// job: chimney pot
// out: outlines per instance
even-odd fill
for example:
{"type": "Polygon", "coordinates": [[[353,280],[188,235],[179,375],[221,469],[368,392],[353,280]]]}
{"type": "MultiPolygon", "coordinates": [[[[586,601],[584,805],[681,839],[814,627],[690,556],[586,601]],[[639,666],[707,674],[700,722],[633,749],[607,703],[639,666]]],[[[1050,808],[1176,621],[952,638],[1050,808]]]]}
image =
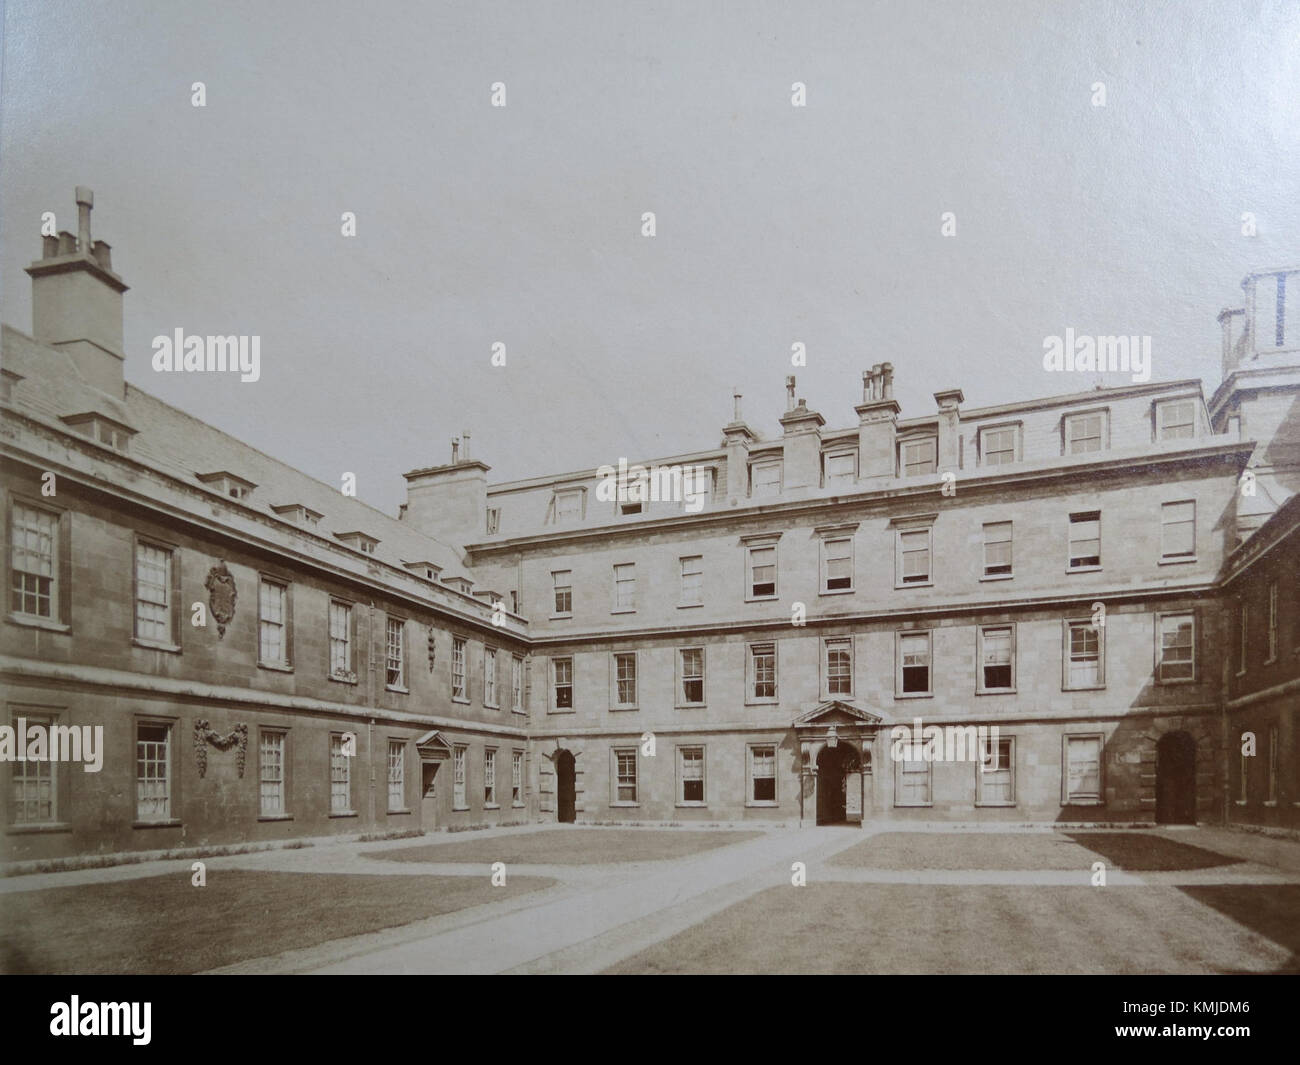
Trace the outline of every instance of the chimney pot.
{"type": "Polygon", "coordinates": [[[462,431],[462,460],[468,462],[470,459],[470,433],[467,431],[462,431]]]}
{"type": "Polygon", "coordinates": [[[796,379],[794,375],[786,375],[787,406],[787,411],[793,410],[795,405],[795,397],[796,379]]]}
{"type": "Polygon", "coordinates": [[[59,240],[57,236],[51,235],[47,235],[43,237],[43,258],[47,259],[56,257],[59,253],[59,240]]]}
{"type": "Polygon", "coordinates": [[[107,270],[111,270],[111,247],[107,242],[100,240],[96,240],[93,245],[92,252],[93,256],[100,266],[107,270]]]}
{"type": "Polygon", "coordinates": [[[451,463],[456,464],[459,460],[459,443],[458,438],[452,438],[451,443],[451,463]]]}
{"type": "Polygon", "coordinates": [[[58,255],[70,255],[76,253],[76,236],[69,231],[63,230],[58,234],[58,255]]]}

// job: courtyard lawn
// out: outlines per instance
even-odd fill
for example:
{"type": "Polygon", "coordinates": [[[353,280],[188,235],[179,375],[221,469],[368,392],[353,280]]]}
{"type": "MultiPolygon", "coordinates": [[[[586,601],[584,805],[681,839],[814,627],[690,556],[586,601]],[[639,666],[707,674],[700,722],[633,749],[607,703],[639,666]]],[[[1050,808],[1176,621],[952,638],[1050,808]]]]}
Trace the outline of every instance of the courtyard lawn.
{"type": "Polygon", "coordinates": [[[193,887],[188,868],[176,875],[0,894],[0,974],[179,974],[196,972],[345,937],[400,926],[479,904],[494,902],[553,885],[554,880],[511,876],[504,887],[492,887],[488,878],[310,874],[209,869],[205,887],[193,887]]]}
{"type": "Polygon", "coordinates": [[[1187,973],[1295,971],[1293,915],[1296,900],[1292,886],[1215,888],[1218,897],[1205,906],[1196,899],[1207,890],[1170,887],[1093,887],[888,885],[814,882],[807,886],[770,888],[610,968],[610,973],[737,973],[890,974],[1187,973]],[[1265,943],[1223,914],[1260,908],[1263,892],[1276,895],[1269,909],[1279,917],[1265,943]]]}
{"type": "Polygon", "coordinates": [[[1243,860],[1149,833],[1127,832],[982,833],[890,833],[873,836],[831,858],[829,864],[843,867],[898,870],[932,869],[945,870],[1056,870],[1089,869],[1094,861],[1104,861],[1108,868],[1134,872],[1191,870],[1236,865],[1243,860]]]}
{"type": "Polygon", "coordinates": [[[391,861],[429,862],[581,865],[666,860],[686,857],[724,846],[758,838],[764,834],[757,831],[697,831],[670,829],[599,829],[565,828],[380,851],[363,852],[368,858],[391,861]]]}

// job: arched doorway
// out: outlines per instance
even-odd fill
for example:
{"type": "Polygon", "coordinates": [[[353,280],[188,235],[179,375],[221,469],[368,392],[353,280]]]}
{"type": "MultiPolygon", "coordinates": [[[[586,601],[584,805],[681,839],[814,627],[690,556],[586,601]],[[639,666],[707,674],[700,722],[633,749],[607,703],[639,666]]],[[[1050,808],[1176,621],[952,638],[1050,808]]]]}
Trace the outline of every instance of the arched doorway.
{"type": "Polygon", "coordinates": [[[1196,744],[1192,736],[1183,730],[1165,734],[1157,743],[1156,756],[1156,822],[1162,824],[1196,824],[1195,770],[1196,744]]]}
{"type": "Polygon", "coordinates": [[[573,823],[575,819],[576,768],[574,755],[568,749],[562,749],[554,756],[554,762],[557,785],[557,820],[562,823],[573,823]]]}
{"type": "Polygon", "coordinates": [[[842,742],[833,747],[824,746],[817,758],[817,825],[855,823],[861,821],[861,763],[854,746],[842,742]],[[848,794],[850,786],[854,789],[853,795],[848,794]],[[849,817],[850,807],[856,816],[849,817]]]}

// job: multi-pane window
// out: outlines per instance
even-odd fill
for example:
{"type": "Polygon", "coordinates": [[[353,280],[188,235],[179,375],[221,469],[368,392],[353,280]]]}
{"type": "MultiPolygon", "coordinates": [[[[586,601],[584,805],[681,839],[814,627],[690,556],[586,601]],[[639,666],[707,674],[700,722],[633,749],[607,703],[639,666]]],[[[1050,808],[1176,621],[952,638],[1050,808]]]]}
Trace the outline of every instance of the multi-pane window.
{"type": "Polygon", "coordinates": [[[1195,516],[1195,502],[1189,500],[1163,503],[1161,509],[1161,529],[1162,559],[1173,559],[1192,558],[1196,555],[1195,516]]]}
{"type": "Polygon", "coordinates": [[[461,637],[453,637],[452,666],[452,698],[460,700],[468,699],[466,684],[466,639],[461,637]]]}
{"type": "Polygon", "coordinates": [[[484,804],[489,807],[497,805],[496,794],[496,750],[492,748],[487,748],[484,753],[484,804]]]}
{"type": "Polygon", "coordinates": [[[981,461],[983,465],[995,465],[1011,463],[1017,461],[1017,439],[1018,431],[1015,426],[1000,427],[983,429],[980,433],[981,461]]]}
{"type": "Polygon", "coordinates": [[[1191,681],[1195,675],[1195,654],[1194,615],[1190,613],[1165,614],[1159,617],[1159,639],[1158,680],[1162,682],[1191,681]]]}
{"type": "Polygon", "coordinates": [[[927,528],[916,530],[899,530],[897,536],[897,569],[899,586],[929,583],[931,576],[931,530],[927,528]]]}
{"type": "Polygon", "coordinates": [[[615,687],[615,704],[620,707],[635,706],[637,701],[637,658],[635,652],[614,653],[613,660],[615,687]]]}
{"type": "Polygon", "coordinates": [[[633,748],[614,748],[613,753],[615,761],[615,803],[636,803],[638,794],[637,763],[637,749],[633,748]]]}
{"type": "Polygon", "coordinates": [[[900,684],[899,691],[904,694],[928,694],[931,690],[931,632],[907,632],[899,634],[898,641],[900,684]]]}
{"type": "Polygon", "coordinates": [[[1278,636],[1278,585],[1276,581],[1268,584],[1266,614],[1267,662],[1272,662],[1277,658],[1279,641],[1278,636]]]}
{"type": "Polygon", "coordinates": [[[405,688],[405,642],[406,628],[404,620],[388,616],[386,620],[386,669],[385,673],[386,685],[391,688],[405,688]]]}
{"type": "Polygon", "coordinates": [[[1011,625],[982,627],[979,631],[980,655],[980,691],[1010,690],[1014,688],[1014,630],[1011,625]]]}
{"type": "Polygon", "coordinates": [[[984,545],[984,577],[1010,576],[1013,572],[1012,561],[1012,547],[1013,525],[1011,521],[984,523],[983,527],[984,545]]]}
{"type": "Polygon", "coordinates": [[[1101,566],[1100,548],[1101,541],[1100,530],[1100,511],[1076,512],[1069,515],[1068,565],[1070,569],[1101,566]]]}
{"type": "Polygon", "coordinates": [[[56,551],[59,518],[57,514],[14,502],[12,506],[11,529],[11,612],[40,618],[53,619],[57,617],[57,589],[58,571],[56,551]]]}
{"type": "Polygon", "coordinates": [[[498,707],[497,686],[497,662],[498,654],[496,648],[486,647],[484,651],[484,677],[483,681],[484,687],[483,701],[485,706],[498,707]]]}
{"type": "Polygon", "coordinates": [[[1068,803],[1086,802],[1093,803],[1101,801],[1101,759],[1102,737],[1098,735],[1065,736],[1065,788],[1064,801],[1068,803]]]}
{"type": "Polygon", "coordinates": [[[259,587],[259,660],[265,664],[285,666],[289,665],[288,648],[288,616],[287,605],[288,591],[286,585],[263,578],[259,587]]]}
{"type": "Polygon", "coordinates": [[[776,675],[776,644],[771,642],[750,645],[751,690],[753,699],[775,699],[777,690],[776,675]]]}
{"type": "Polygon", "coordinates": [[[351,758],[345,745],[345,737],[340,734],[332,734],[330,738],[330,813],[350,813],[352,809],[351,804],[351,758]]]}
{"type": "Polygon", "coordinates": [[[1093,412],[1085,414],[1070,415],[1065,418],[1065,452],[1070,455],[1086,453],[1102,450],[1105,446],[1106,412],[1093,412]]]}
{"type": "Polygon", "coordinates": [[[836,591],[851,590],[853,586],[853,542],[851,538],[822,540],[822,573],[823,591],[836,591]]]}
{"type": "Polygon", "coordinates": [[[852,695],[852,638],[831,638],[825,640],[825,672],[827,680],[827,692],[831,695],[852,695]]]}
{"type": "Polygon", "coordinates": [[[260,810],[263,817],[283,816],[286,812],[285,797],[285,732],[261,731],[259,742],[260,790],[260,810]]]}
{"type": "Polygon", "coordinates": [[[932,763],[922,760],[903,759],[896,762],[896,785],[897,791],[896,806],[927,806],[931,804],[931,777],[932,763]]]}
{"type": "Polygon", "coordinates": [[[1191,400],[1179,400],[1161,403],[1157,406],[1158,428],[1158,439],[1163,440],[1195,437],[1195,403],[1191,400]]]}
{"type": "Polygon", "coordinates": [[[703,573],[702,556],[688,556],[679,558],[680,568],[680,595],[679,606],[694,606],[701,605],[703,601],[703,573]]]}
{"type": "MultiPolygon", "coordinates": [[[[57,762],[51,760],[27,761],[21,758],[10,765],[11,796],[10,817],[15,824],[54,823],[57,819],[57,762]]],[[[55,723],[53,719],[24,715],[28,727],[39,726],[48,729],[55,723]]],[[[18,723],[14,720],[12,727],[17,731],[18,723]]],[[[21,756],[26,752],[20,749],[17,753],[21,756]]]]}
{"type": "Polygon", "coordinates": [[[137,724],[136,765],[136,819],[141,822],[162,821],[171,819],[170,724],[137,724]]]}
{"type": "Polygon", "coordinates": [[[748,548],[749,592],[751,598],[772,597],[776,595],[776,546],[758,546],[748,548]]]}
{"type": "Polygon", "coordinates": [[[679,652],[679,664],[681,680],[681,689],[680,696],[682,704],[704,704],[704,648],[681,648],[679,652]]]}
{"type": "Polygon", "coordinates": [[[782,470],[782,465],[778,462],[754,464],[751,469],[751,496],[758,498],[775,496],[780,493],[782,470]]]}
{"type": "Polygon", "coordinates": [[[136,594],[135,613],[135,634],[138,639],[170,644],[175,638],[172,621],[172,550],[137,540],[135,583],[136,594]]]}
{"type": "Polygon", "coordinates": [[[406,806],[405,793],[405,742],[398,740],[390,740],[388,744],[388,810],[391,812],[404,810],[406,806]]]}
{"type": "Polygon", "coordinates": [[[555,492],[552,504],[556,524],[567,524],[581,520],[584,501],[584,494],[581,489],[559,491],[555,492]]]}
{"type": "Polygon", "coordinates": [[[855,481],[857,470],[857,454],[854,450],[841,452],[827,453],[824,458],[824,481],[827,486],[842,485],[850,485],[855,481]]]}
{"type": "Polygon", "coordinates": [[[523,772],[524,752],[516,750],[512,752],[511,802],[513,806],[519,806],[523,804],[523,772]]]}
{"type": "Polygon", "coordinates": [[[1104,685],[1104,656],[1103,631],[1089,620],[1066,621],[1065,630],[1065,665],[1064,688],[1069,689],[1097,688],[1104,685]]]}
{"type": "Polygon", "coordinates": [[[511,685],[511,705],[513,711],[523,712],[524,678],[524,660],[515,654],[512,658],[511,685]]]}
{"type": "Polygon", "coordinates": [[[703,747],[678,747],[679,803],[703,803],[705,799],[705,764],[703,747]]]}
{"type": "Polygon", "coordinates": [[[712,499],[714,476],[713,469],[705,467],[687,467],[682,474],[683,499],[686,509],[691,512],[697,512],[709,504],[712,499]]]}
{"type": "Polygon", "coordinates": [[[554,702],[554,708],[559,709],[571,709],[573,705],[573,660],[570,656],[552,659],[554,702]]]}
{"type": "Polygon", "coordinates": [[[933,437],[927,437],[905,442],[900,443],[900,469],[903,477],[932,474],[936,471],[937,459],[937,440],[933,437]]]}
{"type": "Polygon", "coordinates": [[[453,754],[453,808],[458,809],[468,809],[466,772],[467,748],[463,746],[455,746],[453,754]]]}
{"type": "Polygon", "coordinates": [[[1000,737],[995,740],[990,736],[981,754],[982,760],[976,766],[976,801],[978,805],[1014,805],[1015,800],[1014,789],[1015,768],[1013,739],[1000,737]]]}
{"type": "Polygon", "coordinates": [[[554,610],[557,615],[572,613],[572,574],[570,570],[552,571],[554,591],[554,610]]]}
{"type": "Polygon", "coordinates": [[[636,586],[635,565],[631,563],[613,565],[614,587],[614,611],[630,611],[636,609],[636,586]]]}
{"type": "Polygon", "coordinates": [[[350,673],[352,662],[352,605],[347,603],[331,600],[329,604],[328,625],[328,637],[331,675],[338,676],[350,673]]]}
{"type": "Polygon", "coordinates": [[[750,802],[776,802],[776,747],[772,745],[756,745],[750,747],[750,802]]]}

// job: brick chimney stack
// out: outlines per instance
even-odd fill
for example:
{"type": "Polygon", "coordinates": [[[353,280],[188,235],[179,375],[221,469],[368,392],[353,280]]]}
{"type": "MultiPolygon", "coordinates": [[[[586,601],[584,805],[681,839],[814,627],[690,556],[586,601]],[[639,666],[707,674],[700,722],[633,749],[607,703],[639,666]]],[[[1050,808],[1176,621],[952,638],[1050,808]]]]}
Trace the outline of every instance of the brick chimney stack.
{"type": "Polygon", "coordinates": [[[111,248],[105,241],[93,241],[91,232],[92,190],[78,185],[75,192],[78,209],[78,235],[63,230],[58,237],[46,236],[43,241],[43,257],[26,268],[32,278],[33,336],[39,343],[68,350],[85,382],[119,399],[124,393],[123,293],[129,288],[111,268],[111,248]]]}

